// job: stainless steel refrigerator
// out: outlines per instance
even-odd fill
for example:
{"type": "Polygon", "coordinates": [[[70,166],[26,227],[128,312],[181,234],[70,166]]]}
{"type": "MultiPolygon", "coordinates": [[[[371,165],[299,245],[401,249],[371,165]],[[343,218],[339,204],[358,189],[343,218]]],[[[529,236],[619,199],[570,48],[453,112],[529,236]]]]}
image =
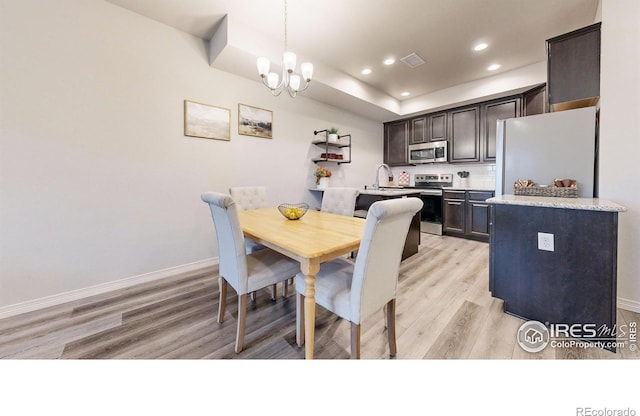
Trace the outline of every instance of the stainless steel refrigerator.
{"type": "Polygon", "coordinates": [[[576,109],[542,114],[498,121],[497,129],[496,188],[496,195],[514,194],[514,183],[518,180],[531,180],[540,185],[552,185],[555,179],[576,179],[580,197],[597,197],[597,129],[596,106],[576,109]]]}

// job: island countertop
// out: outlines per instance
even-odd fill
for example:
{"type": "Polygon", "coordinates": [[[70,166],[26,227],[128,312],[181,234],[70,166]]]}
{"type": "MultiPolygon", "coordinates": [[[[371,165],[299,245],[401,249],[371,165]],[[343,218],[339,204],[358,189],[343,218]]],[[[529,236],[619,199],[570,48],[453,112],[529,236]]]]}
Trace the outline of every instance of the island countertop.
{"type": "Polygon", "coordinates": [[[500,204],[555,208],[597,211],[619,212],[623,212],[628,209],[614,202],[605,199],[593,198],[566,198],[554,197],[526,196],[506,194],[487,199],[486,202],[490,204],[500,204]]]}

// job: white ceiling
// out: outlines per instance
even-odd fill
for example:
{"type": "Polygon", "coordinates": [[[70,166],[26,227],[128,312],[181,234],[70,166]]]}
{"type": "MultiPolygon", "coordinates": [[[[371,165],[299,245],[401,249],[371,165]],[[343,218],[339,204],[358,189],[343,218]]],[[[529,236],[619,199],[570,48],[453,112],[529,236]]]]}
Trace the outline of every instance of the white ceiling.
{"type": "MultiPolygon", "coordinates": [[[[546,60],[545,39],[594,23],[599,0],[288,0],[288,48],[298,54],[298,61],[309,60],[315,65],[314,82],[304,94],[333,105],[338,103],[347,108],[364,108],[373,119],[389,119],[401,112],[393,110],[404,101],[449,87],[546,60]],[[411,53],[416,53],[427,62],[413,70],[399,60],[411,53]],[[472,47],[479,42],[485,42],[490,46],[482,52],[473,52],[472,47]],[[397,63],[387,67],[381,62],[387,57],[394,57],[397,63]],[[497,71],[490,72],[486,69],[492,62],[502,65],[497,71]],[[369,76],[359,72],[367,66],[374,71],[369,76]],[[405,98],[399,95],[408,90],[411,95],[405,98]]],[[[226,50],[214,59],[213,66],[258,81],[254,57],[264,55],[277,62],[284,48],[284,1],[278,0],[107,0],[112,3],[206,40],[216,37],[226,37],[226,50]],[[218,30],[224,15],[228,15],[227,31],[218,30]]]]}

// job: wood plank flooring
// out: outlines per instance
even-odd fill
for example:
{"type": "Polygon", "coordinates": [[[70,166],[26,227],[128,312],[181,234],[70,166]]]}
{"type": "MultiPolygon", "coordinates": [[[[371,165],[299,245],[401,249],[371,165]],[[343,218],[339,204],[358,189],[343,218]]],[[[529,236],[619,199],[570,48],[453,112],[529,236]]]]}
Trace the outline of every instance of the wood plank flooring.
{"type": "MultiPolygon", "coordinates": [[[[244,351],[236,355],[234,346],[238,299],[230,288],[225,323],[216,323],[218,300],[217,267],[205,270],[183,274],[74,302],[0,320],[0,358],[11,359],[304,359],[304,349],[295,345],[295,296],[292,289],[287,297],[271,301],[267,290],[258,293],[256,302],[249,304],[244,351]]],[[[601,349],[555,348],[548,347],[540,353],[532,354],[522,350],[516,342],[516,331],[524,321],[503,313],[501,300],[492,298],[488,291],[488,244],[450,237],[423,234],[419,252],[402,263],[399,277],[397,307],[397,359],[639,359],[640,353],[625,346],[616,354],[601,349]]],[[[349,324],[319,306],[317,311],[315,357],[322,359],[348,359],[350,354],[349,324]]],[[[388,347],[382,311],[362,322],[362,359],[388,359],[388,347]]],[[[618,325],[640,322],[640,314],[618,310],[618,325]]]]}

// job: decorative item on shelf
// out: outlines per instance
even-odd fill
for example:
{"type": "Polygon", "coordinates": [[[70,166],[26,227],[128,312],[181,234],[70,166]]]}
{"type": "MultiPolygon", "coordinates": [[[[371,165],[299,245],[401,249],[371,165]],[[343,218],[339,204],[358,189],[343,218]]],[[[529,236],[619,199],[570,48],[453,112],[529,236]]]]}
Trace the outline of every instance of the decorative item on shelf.
{"type": "Polygon", "coordinates": [[[332,175],[331,171],[323,167],[319,167],[315,169],[314,175],[316,178],[316,185],[317,189],[325,189],[327,188],[329,183],[329,179],[332,175]]]}
{"type": "Polygon", "coordinates": [[[278,74],[274,72],[269,72],[270,62],[268,58],[260,56],[257,60],[258,71],[264,85],[268,87],[274,96],[279,96],[284,89],[293,98],[300,92],[308,88],[312,78],[313,72],[313,64],[307,62],[301,64],[302,77],[305,82],[304,87],[300,88],[301,80],[300,76],[293,73],[296,65],[296,54],[288,50],[287,12],[287,0],[284,0],[284,49],[283,60],[282,79],[280,80],[278,74]]]}
{"type": "Polygon", "coordinates": [[[309,205],[305,203],[293,204],[285,203],[279,205],[278,208],[279,212],[286,218],[290,220],[297,220],[304,216],[309,209],[309,205]]]}
{"type": "Polygon", "coordinates": [[[334,127],[332,127],[327,130],[328,135],[328,139],[327,139],[329,143],[334,143],[334,144],[338,142],[338,128],[334,127]]]}

